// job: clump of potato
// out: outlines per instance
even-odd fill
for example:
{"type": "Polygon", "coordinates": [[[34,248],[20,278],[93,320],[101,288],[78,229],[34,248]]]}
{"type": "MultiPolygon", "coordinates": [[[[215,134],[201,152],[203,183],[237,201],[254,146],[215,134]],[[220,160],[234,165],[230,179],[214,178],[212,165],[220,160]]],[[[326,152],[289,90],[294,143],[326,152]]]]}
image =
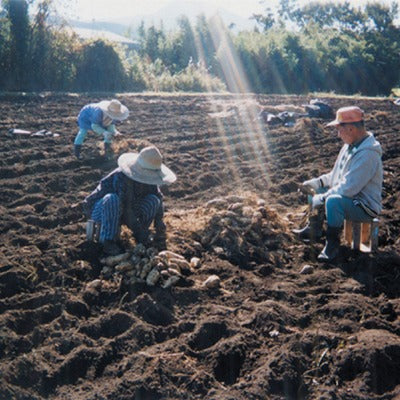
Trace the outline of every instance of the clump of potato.
{"type": "Polygon", "coordinates": [[[161,287],[166,288],[176,285],[183,276],[182,272],[186,275],[192,271],[192,265],[182,255],[166,250],[158,252],[155,248],[145,248],[142,244],[138,244],[131,252],[127,252],[116,256],[110,256],[99,260],[104,266],[101,273],[105,276],[109,276],[116,272],[120,274],[132,284],[138,282],[144,282],[150,286],[160,285],[161,287]]]}
{"type": "Polygon", "coordinates": [[[203,229],[195,234],[195,238],[199,240],[206,250],[210,250],[219,256],[224,257],[236,264],[242,265],[252,261],[263,262],[267,260],[271,251],[285,248],[290,237],[287,222],[281,217],[277,211],[267,206],[265,200],[255,197],[231,195],[210,200],[205,206],[211,217],[203,229]]]}

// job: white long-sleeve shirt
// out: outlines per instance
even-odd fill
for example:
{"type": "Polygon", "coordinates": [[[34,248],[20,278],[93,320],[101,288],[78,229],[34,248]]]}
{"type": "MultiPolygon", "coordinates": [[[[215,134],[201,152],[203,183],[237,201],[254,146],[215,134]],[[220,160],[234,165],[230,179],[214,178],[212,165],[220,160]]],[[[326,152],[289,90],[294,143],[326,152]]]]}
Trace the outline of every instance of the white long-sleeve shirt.
{"type": "Polygon", "coordinates": [[[319,177],[324,186],[329,188],[324,197],[334,194],[339,194],[359,201],[365,206],[376,214],[380,213],[382,209],[382,188],[383,180],[382,151],[381,145],[374,137],[372,133],[368,132],[367,137],[359,146],[353,146],[345,144],[340,151],[333,168],[330,172],[319,177]]]}

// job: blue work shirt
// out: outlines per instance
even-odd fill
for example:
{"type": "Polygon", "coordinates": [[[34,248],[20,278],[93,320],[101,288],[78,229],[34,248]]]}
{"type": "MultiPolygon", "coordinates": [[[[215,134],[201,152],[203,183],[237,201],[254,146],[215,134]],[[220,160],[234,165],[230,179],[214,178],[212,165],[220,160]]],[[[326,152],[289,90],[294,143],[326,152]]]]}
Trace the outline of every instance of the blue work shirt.
{"type": "Polygon", "coordinates": [[[92,124],[98,125],[105,129],[110,125],[116,122],[108,118],[110,122],[105,127],[103,123],[104,117],[103,111],[98,105],[98,103],[94,103],[86,105],[82,108],[78,116],[78,126],[82,129],[89,130],[93,129],[92,124]]]}

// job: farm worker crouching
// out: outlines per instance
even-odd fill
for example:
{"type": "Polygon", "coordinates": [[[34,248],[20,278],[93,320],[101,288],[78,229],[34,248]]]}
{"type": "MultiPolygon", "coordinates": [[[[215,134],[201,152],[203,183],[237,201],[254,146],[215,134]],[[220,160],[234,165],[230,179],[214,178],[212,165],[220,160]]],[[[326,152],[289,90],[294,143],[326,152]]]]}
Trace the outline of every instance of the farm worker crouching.
{"type": "Polygon", "coordinates": [[[163,221],[164,208],[163,203],[163,196],[159,186],[175,182],[176,176],[171,170],[162,163],[162,157],[158,149],[154,145],[142,149],[139,153],[124,153],[118,159],[118,167],[100,181],[97,187],[83,202],[85,213],[95,221],[101,223],[99,242],[103,244],[103,250],[107,255],[119,254],[121,251],[116,242],[122,224],[126,225],[132,232],[137,242],[149,245],[149,227],[154,221],[155,234],[154,241],[159,243],[165,240],[166,227],[163,221]]]}
{"type": "Polygon", "coordinates": [[[74,140],[74,154],[79,160],[81,157],[81,151],[82,145],[89,130],[93,130],[96,134],[104,136],[104,147],[106,156],[111,154],[111,143],[114,135],[118,133],[115,126],[116,121],[121,121],[126,119],[129,115],[129,111],[127,107],[121,104],[121,102],[115,99],[110,100],[105,100],[98,103],[92,103],[84,106],[79,113],[77,122],[79,127],[79,131],[74,140]]]}
{"type": "MultiPolygon", "coordinates": [[[[329,173],[320,176],[303,182],[304,186],[313,189],[315,193],[311,201],[314,210],[324,206],[327,224],[326,239],[325,246],[318,257],[318,261],[331,261],[338,255],[339,251],[341,233],[345,219],[358,222],[369,222],[381,212],[382,208],[381,199],[383,178],[382,151],[380,143],[376,140],[371,132],[367,132],[364,123],[364,112],[359,107],[351,106],[338,109],[335,120],[326,125],[336,127],[338,135],[344,143],[340,151],[333,168],[329,173]]],[[[308,224],[305,228],[293,231],[302,239],[320,239],[322,234],[323,219],[320,212],[316,215],[311,216],[308,224]]]]}

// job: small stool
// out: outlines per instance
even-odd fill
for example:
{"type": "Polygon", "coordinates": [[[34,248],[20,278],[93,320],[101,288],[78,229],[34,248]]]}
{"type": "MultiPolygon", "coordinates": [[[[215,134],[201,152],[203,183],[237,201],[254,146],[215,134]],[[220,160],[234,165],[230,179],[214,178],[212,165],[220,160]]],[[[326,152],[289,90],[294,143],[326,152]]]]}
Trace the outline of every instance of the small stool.
{"type": "Polygon", "coordinates": [[[97,242],[99,239],[100,233],[100,229],[101,225],[100,222],[95,222],[94,220],[90,219],[89,219],[86,224],[86,237],[88,241],[97,242]]]}
{"type": "Polygon", "coordinates": [[[363,252],[372,252],[376,250],[378,246],[378,241],[379,219],[375,218],[370,222],[356,222],[348,220],[345,220],[344,225],[344,235],[345,241],[352,249],[359,250],[363,252]]]}

